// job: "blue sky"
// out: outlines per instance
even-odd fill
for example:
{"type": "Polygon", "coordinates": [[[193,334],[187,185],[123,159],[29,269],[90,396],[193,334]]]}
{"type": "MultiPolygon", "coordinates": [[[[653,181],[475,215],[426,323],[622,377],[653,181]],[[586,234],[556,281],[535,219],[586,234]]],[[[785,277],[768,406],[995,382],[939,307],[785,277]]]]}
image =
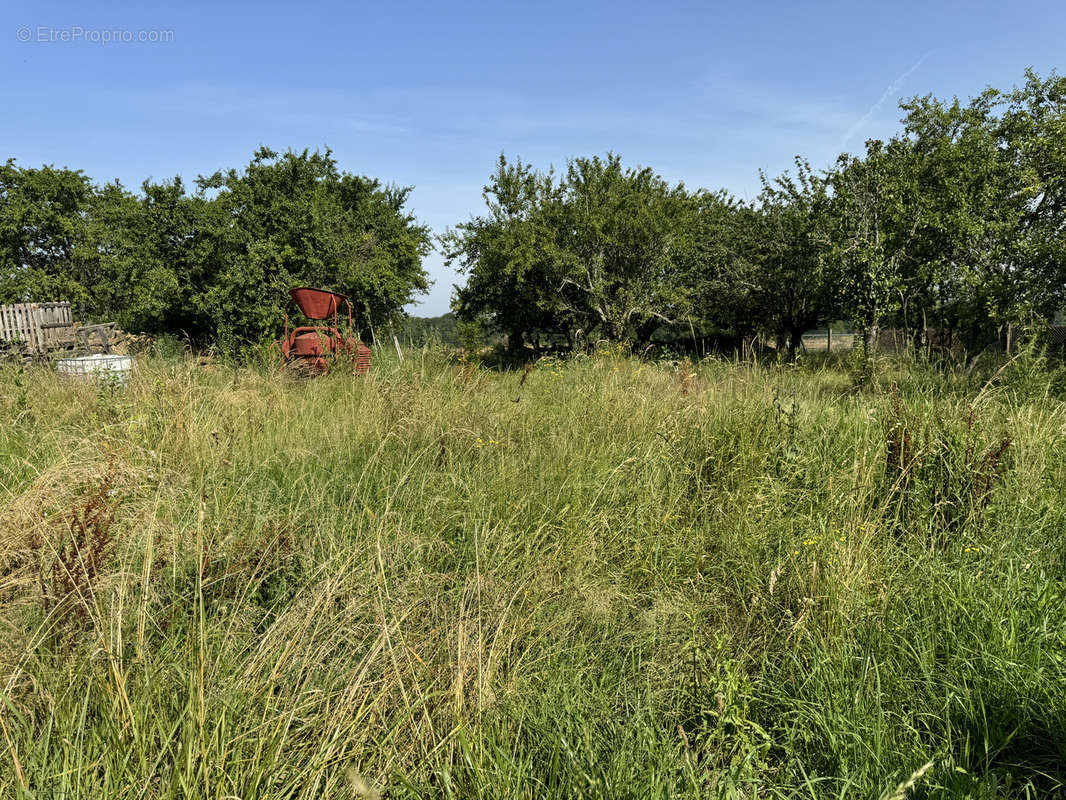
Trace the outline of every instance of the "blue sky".
{"type": "MultiPolygon", "coordinates": [[[[995,3],[519,3],[204,3],[3,3],[0,56],[3,72],[0,153],[30,167],[46,163],[82,169],[100,183],[115,178],[136,189],[144,178],[186,177],[245,164],[260,143],[278,150],[330,146],[343,169],[414,187],[412,210],[438,232],[481,211],[481,190],[500,151],[541,166],[562,165],[568,156],[618,152],[629,164],[649,165],[668,178],[752,198],[758,192],[758,169],[781,172],[797,153],[824,167],[842,150],[858,150],[866,138],[888,135],[898,127],[898,98],[921,94],[972,96],[988,85],[1009,89],[1030,65],[1043,73],[1060,67],[1066,41],[1066,3],[1013,4],[995,3]]],[[[437,285],[413,314],[443,314],[456,278],[434,253],[427,265],[437,285]]]]}

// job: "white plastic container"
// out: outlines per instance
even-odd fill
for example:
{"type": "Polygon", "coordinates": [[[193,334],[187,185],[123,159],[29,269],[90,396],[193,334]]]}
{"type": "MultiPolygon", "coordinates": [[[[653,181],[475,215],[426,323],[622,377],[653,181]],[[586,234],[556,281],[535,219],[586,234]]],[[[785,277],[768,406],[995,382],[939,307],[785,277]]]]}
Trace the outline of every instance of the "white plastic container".
{"type": "Polygon", "coordinates": [[[133,360],[131,356],[115,355],[92,355],[80,357],[57,360],[57,373],[108,381],[114,381],[124,386],[127,382],[133,366],[133,360]]]}

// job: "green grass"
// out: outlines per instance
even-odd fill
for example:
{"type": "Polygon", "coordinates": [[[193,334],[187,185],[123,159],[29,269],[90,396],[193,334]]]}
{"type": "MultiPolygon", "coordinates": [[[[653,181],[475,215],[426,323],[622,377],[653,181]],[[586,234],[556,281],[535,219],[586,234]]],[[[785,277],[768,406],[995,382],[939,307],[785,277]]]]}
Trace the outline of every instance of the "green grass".
{"type": "Polygon", "coordinates": [[[295,381],[270,373],[145,359],[126,390],[66,383],[42,368],[0,372],[0,797],[25,798],[459,798],[886,797],[930,761],[933,766],[901,791],[917,797],[1047,797],[1066,786],[1066,406],[1049,391],[1045,374],[1019,361],[995,374],[941,373],[916,365],[880,364],[873,385],[855,392],[840,366],[769,367],[727,362],[652,364],[611,354],[539,366],[527,376],[456,363],[428,350],[400,364],[379,355],[370,376],[295,381]]]}

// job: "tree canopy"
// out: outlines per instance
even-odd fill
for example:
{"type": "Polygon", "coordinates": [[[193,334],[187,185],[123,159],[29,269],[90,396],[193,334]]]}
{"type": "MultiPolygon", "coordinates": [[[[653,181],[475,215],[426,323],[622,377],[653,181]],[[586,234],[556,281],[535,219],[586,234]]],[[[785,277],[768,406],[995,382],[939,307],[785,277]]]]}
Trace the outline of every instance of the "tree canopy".
{"type": "Polygon", "coordinates": [[[493,326],[509,334],[516,345],[538,335],[561,336],[571,343],[595,337],[646,341],[655,328],[688,317],[693,293],[685,278],[696,256],[695,222],[699,208],[682,185],[671,185],[649,169],[625,169],[618,155],[573,159],[563,174],[537,172],[519,160],[512,164],[502,155],[489,185],[484,189],[488,212],[444,235],[445,257],[469,277],[456,296],[460,319],[484,318],[493,326]]]}
{"type": "MultiPolygon", "coordinates": [[[[465,277],[452,298],[457,325],[503,338],[510,347],[582,347],[601,338],[642,347],[653,341],[739,342],[758,333],[792,356],[805,330],[842,320],[851,323],[872,343],[882,326],[901,328],[920,346],[929,330],[946,331],[971,350],[994,343],[1006,325],[1053,319],[1066,305],[1066,78],[1029,72],[1023,84],[1007,92],[989,89],[966,102],[925,96],[903,101],[900,131],[818,169],[799,156],[790,172],[762,179],[762,191],[753,202],[667,180],[649,167],[626,165],[618,154],[572,158],[557,172],[501,155],[484,189],[485,210],[439,236],[445,260],[465,277]]],[[[315,285],[350,295],[363,330],[393,322],[430,283],[421,262],[431,248],[430,231],[407,210],[411,190],[341,171],[329,150],[278,153],[261,147],[246,166],[199,177],[190,191],[180,178],[144,183],[136,193],[115,182],[99,186],[79,170],[0,165],[0,302],[69,299],[84,317],[115,319],[130,331],[182,333],[194,342],[234,350],[277,333],[292,285],[315,285]]]]}
{"type": "Polygon", "coordinates": [[[179,177],[160,183],[145,182],[137,195],[114,182],[97,188],[82,172],[51,167],[21,168],[9,160],[0,170],[0,303],[32,299],[69,300],[85,317],[117,319],[127,330],[180,333],[201,344],[216,343],[230,350],[277,334],[288,302],[286,291],[296,285],[315,285],[351,296],[361,328],[389,323],[430,284],[421,261],[431,247],[430,231],[405,210],[411,189],[383,185],[375,179],[340,172],[330,152],[277,153],[262,147],[245,168],[222,171],[198,179],[191,194],[179,177]]]}
{"type": "Polygon", "coordinates": [[[501,157],[485,191],[487,211],[442,236],[446,258],[466,276],[453,301],[459,319],[480,321],[520,346],[531,342],[600,338],[642,345],[654,336],[725,335],[733,340],[761,332],[791,355],[805,330],[836,320],[851,322],[871,341],[884,324],[906,329],[919,345],[929,328],[946,329],[972,349],[994,342],[1005,324],[1051,319],[1066,306],[1066,78],[1027,73],[1025,85],[1005,93],[990,89],[966,103],[919,96],[901,104],[903,129],[887,140],[869,140],[860,154],[843,153],[825,170],[816,170],[798,156],[793,171],[764,181],[756,202],[742,203],[727,194],[672,185],[649,168],[624,166],[617,155],[572,159],[560,175],[501,157]]]}

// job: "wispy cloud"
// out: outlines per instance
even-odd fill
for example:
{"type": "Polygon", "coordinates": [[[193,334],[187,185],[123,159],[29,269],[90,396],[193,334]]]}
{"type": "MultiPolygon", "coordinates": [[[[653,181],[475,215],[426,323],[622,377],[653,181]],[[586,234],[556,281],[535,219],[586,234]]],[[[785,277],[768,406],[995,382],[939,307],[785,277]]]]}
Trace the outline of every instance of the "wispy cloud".
{"type": "Polygon", "coordinates": [[[312,128],[326,124],[342,129],[372,136],[394,136],[412,132],[410,120],[403,114],[389,109],[385,111],[362,111],[370,106],[360,97],[341,91],[311,88],[299,91],[264,91],[224,85],[187,85],[174,88],[164,96],[157,93],[141,92],[126,93],[124,98],[149,112],[155,112],[164,104],[173,111],[192,119],[227,118],[251,122],[312,128]]]}
{"type": "Polygon", "coordinates": [[[888,100],[894,99],[904,81],[918,69],[926,60],[930,53],[926,52],[910,67],[890,84],[875,103],[868,109],[866,113],[850,126],[840,140],[840,147],[843,148],[866,124],[872,118],[877,114],[888,100]]]}

